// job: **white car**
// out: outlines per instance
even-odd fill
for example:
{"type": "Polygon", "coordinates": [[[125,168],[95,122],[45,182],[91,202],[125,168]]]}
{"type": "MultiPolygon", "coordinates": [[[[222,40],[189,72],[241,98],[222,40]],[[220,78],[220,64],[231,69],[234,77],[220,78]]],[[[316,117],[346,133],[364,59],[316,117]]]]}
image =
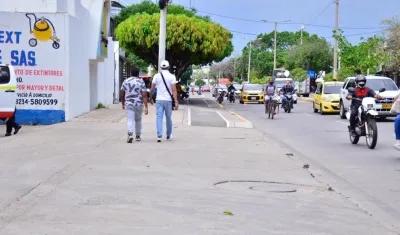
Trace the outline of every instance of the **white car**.
{"type": "MultiPolygon", "coordinates": [[[[396,116],[396,114],[391,113],[390,110],[392,106],[393,102],[395,96],[399,93],[397,85],[395,83],[391,78],[379,76],[366,76],[367,81],[366,86],[371,89],[377,92],[382,88],[387,89],[383,92],[378,94],[385,98],[382,100],[376,100],[374,105],[374,109],[378,112],[378,116],[383,118],[396,116]]],[[[348,87],[356,87],[355,81],[355,77],[348,77],[345,81],[343,87],[341,88],[339,105],[340,109],[340,116],[342,119],[346,119],[346,113],[350,106],[352,100],[347,100],[346,98],[348,94],[348,87]]]]}
{"type": "Polygon", "coordinates": [[[17,95],[16,93],[17,83],[16,75],[13,67],[5,64],[0,64],[0,118],[8,118],[12,117],[15,111],[17,95]]]}

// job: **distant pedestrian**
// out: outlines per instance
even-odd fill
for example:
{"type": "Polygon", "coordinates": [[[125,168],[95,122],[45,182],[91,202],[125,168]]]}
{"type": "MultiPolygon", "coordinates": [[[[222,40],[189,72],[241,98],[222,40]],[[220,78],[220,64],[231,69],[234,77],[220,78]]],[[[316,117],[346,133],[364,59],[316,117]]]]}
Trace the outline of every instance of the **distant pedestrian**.
{"type": "Polygon", "coordinates": [[[399,99],[400,93],[394,97],[394,101],[393,106],[391,110],[391,112],[396,113],[397,115],[394,121],[394,130],[395,134],[396,142],[394,145],[395,147],[400,148],[400,101],[399,99]]]}
{"type": "Polygon", "coordinates": [[[151,95],[157,86],[156,109],[156,116],[157,138],[157,142],[161,142],[162,137],[163,133],[163,118],[165,113],[166,119],[166,136],[167,140],[171,140],[172,134],[172,111],[173,109],[177,110],[179,106],[177,95],[177,90],[176,85],[177,81],[175,76],[169,72],[169,62],[165,60],[160,63],[161,72],[156,74],[152,81],[151,95]]]}
{"type": "Polygon", "coordinates": [[[15,115],[16,109],[12,117],[8,118],[1,118],[2,121],[5,122],[6,126],[6,132],[5,136],[10,136],[12,135],[12,130],[14,127],[14,132],[13,134],[15,135],[19,132],[22,127],[22,126],[18,124],[15,120],[15,115]]]}
{"type": "Polygon", "coordinates": [[[135,122],[135,138],[137,142],[141,140],[143,106],[145,115],[149,114],[148,113],[148,98],[145,83],[139,76],[139,69],[134,66],[131,70],[131,77],[127,78],[123,83],[121,87],[121,94],[122,108],[126,110],[128,135],[127,142],[131,144],[133,140],[134,124],[135,122]]]}

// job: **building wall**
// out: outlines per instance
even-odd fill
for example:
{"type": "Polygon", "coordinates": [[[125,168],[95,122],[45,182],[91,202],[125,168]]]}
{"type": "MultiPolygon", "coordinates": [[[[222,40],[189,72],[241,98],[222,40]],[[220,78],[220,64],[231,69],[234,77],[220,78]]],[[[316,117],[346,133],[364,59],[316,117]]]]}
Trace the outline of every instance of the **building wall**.
{"type": "Polygon", "coordinates": [[[99,46],[104,47],[100,41],[100,31],[109,29],[109,23],[101,28],[102,17],[110,17],[110,6],[103,10],[105,0],[16,0],[10,1],[0,0],[2,7],[0,11],[0,57],[0,61],[4,63],[11,63],[18,71],[18,82],[17,121],[23,124],[52,124],[70,120],[97,107],[98,102],[107,105],[113,103],[114,83],[114,42],[110,41],[106,51],[106,56],[99,55],[99,46]],[[29,34],[34,23],[38,23],[39,28],[49,26],[50,30],[40,33],[29,34]],[[53,23],[57,38],[52,38],[54,31],[51,25],[53,23]],[[41,21],[41,17],[45,17],[47,21],[41,21]],[[105,59],[107,55],[110,60],[105,59]],[[27,17],[26,13],[31,13],[27,17]]]}

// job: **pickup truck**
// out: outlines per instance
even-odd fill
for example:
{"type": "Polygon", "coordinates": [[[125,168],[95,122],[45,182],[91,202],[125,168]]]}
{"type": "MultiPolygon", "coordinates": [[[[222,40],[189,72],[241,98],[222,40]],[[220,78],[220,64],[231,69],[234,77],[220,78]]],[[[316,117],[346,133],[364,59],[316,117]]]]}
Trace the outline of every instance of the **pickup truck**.
{"type": "MultiPolygon", "coordinates": [[[[379,76],[371,76],[366,76],[367,80],[366,86],[373,90],[377,92],[382,88],[387,89],[383,92],[378,94],[385,98],[382,100],[377,100],[374,107],[378,113],[378,117],[383,118],[396,116],[396,114],[391,113],[390,110],[394,101],[394,98],[399,92],[398,88],[394,81],[391,78],[379,76]]],[[[344,84],[340,91],[340,99],[339,103],[340,113],[340,119],[346,119],[346,113],[350,106],[351,101],[346,99],[348,92],[348,88],[356,86],[355,81],[355,77],[348,77],[344,82],[344,84]]]]}

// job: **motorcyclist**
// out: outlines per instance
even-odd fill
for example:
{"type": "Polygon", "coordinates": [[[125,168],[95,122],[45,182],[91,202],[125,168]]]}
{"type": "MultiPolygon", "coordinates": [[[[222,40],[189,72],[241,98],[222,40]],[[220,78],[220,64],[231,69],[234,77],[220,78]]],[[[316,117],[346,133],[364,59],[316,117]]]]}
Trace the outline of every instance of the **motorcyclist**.
{"type": "Polygon", "coordinates": [[[288,93],[293,93],[294,91],[294,87],[291,85],[290,80],[287,80],[285,85],[282,87],[281,92],[283,93],[282,100],[282,109],[284,105],[284,102],[286,102],[286,96],[284,96],[288,93]]]}
{"type": "MultiPolygon", "coordinates": [[[[273,78],[270,78],[268,83],[266,85],[264,90],[265,104],[267,107],[269,103],[269,102],[276,93],[277,89],[275,84],[273,78]]],[[[276,114],[276,112],[273,113],[276,114]]]]}
{"type": "Polygon", "coordinates": [[[363,75],[357,75],[355,79],[356,87],[351,93],[350,90],[346,98],[346,99],[351,100],[350,113],[350,128],[353,136],[357,135],[356,134],[355,129],[357,122],[356,118],[358,114],[358,109],[362,104],[362,99],[366,97],[373,97],[378,99],[382,99],[382,97],[381,96],[376,94],[373,90],[367,87],[366,86],[366,77],[363,75]],[[359,98],[357,99],[352,99],[354,98],[359,98]]]}

